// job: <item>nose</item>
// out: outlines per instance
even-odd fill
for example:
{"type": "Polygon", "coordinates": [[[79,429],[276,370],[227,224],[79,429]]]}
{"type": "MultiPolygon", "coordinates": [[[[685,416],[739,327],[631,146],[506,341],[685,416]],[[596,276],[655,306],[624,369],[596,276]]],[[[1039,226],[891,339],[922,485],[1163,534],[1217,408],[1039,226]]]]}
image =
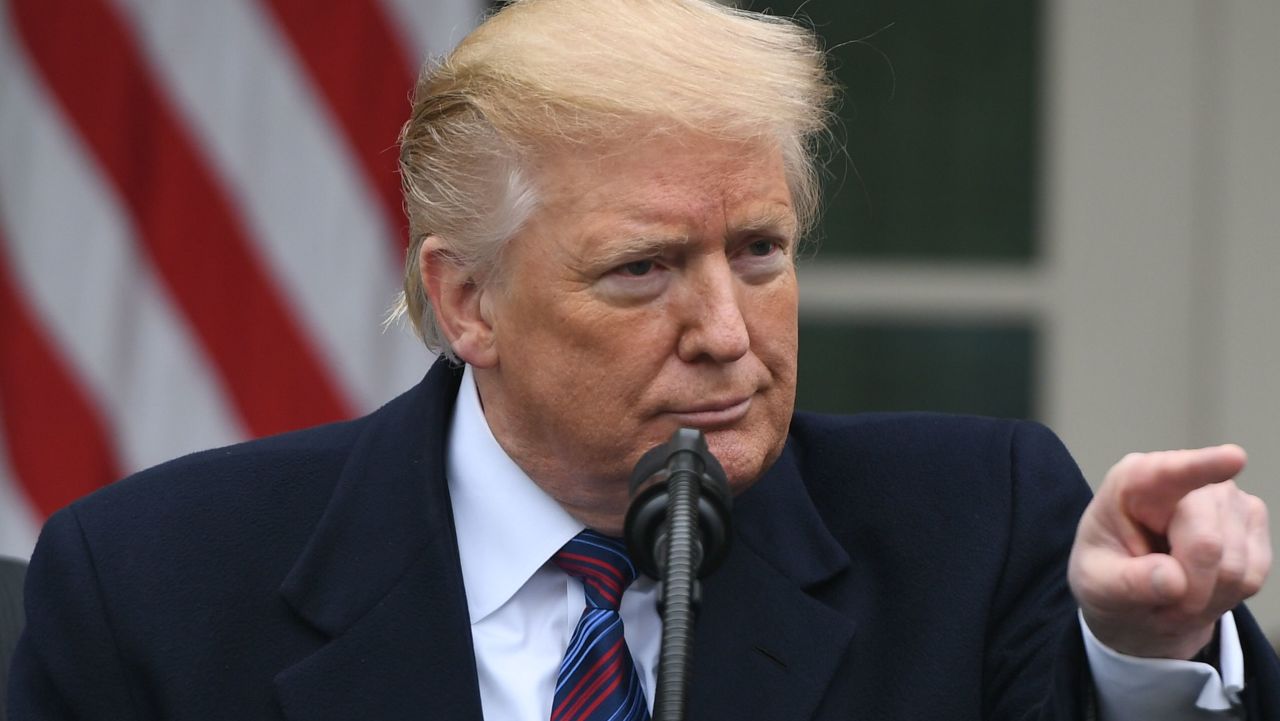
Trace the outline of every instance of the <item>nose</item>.
{"type": "Polygon", "coordinates": [[[690,273],[688,291],[682,301],[686,321],[678,343],[677,356],[688,364],[707,360],[718,363],[730,363],[743,357],[749,351],[750,339],[740,296],[740,283],[731,270],[725,257],[719,257],[690,273]]]}

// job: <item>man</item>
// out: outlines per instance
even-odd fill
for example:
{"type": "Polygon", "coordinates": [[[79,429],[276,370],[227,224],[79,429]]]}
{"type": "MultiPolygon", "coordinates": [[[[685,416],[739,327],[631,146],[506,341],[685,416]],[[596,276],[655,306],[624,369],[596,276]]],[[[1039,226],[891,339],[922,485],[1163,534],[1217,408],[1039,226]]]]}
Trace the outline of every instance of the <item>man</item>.
{"type": "Polygon", "coordinates": [[[640,455],[682,425],[704,429],[736,495],[734,543],[723,568],[707,580],[696,641],[689,718],[1073,719],[1096,710],[1104,719],[1280,717],[1280,668],[1241,602],[1259,588],[1271,564],[1265,508],[1230,482],[1245,460],[1236,446],[1129,457],[1115,467],[1094,500],[1053,435],[1031,424],[922,415],[834,418],[793,413],[797,350],[795,248],[816,214],[812,140],[822,132],[832,92],[813,36],[792,24],[693,0],[528,0],[500,11],[420,81],[400,154],[412,235],[404,308],[429,345],[464,367],[440,361],[418,387],[364,419],[187,457],[124,481],[59,513],[46,527],[29,575],[28,626],[14,669],[12,718],[457,719],[646,718],[658,657],[654,583],[625,579],[625,561],[592,576],[590,547],[610,551],[628,503],[627,478],[640,455]]]}

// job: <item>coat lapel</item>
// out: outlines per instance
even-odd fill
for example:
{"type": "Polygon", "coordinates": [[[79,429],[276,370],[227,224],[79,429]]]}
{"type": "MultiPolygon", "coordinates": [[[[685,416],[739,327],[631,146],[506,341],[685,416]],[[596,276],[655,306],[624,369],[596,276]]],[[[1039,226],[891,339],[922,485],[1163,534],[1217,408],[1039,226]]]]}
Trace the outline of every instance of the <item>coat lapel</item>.
{"type": "Polygon", "coordinates": [[[830,536],[806,493],[794,455],[789,448],[763,479],[734,501],[735,539],[724,566],[704,582],[704,601],[698,617],[688,717],[702,719],[728,718],[749,720],[808,719],[814,714],[854,634],[855,622],[816,599],[809,590],[847,570],[850,559],[836,540],[830,536]]]}
{"type": "MultiPolygon", "coordinates": [[[[321,647],[275,677],[276,695],[286,718],[296,721],[371,718],[389,721],[430,718],[481,719],[471,636],[444,471],[445,440],[460,373],[439,362],[419,386],[375,413],[346,463],[334,495],[315,533],[281,588],[282,597],[321,639],[321,647]]],[[[847,570],[849,557],[828,532],[806,492],[790,447],[763,479],[734,502],[735,543],[723,567],[704,582],[704,599],[696,630],[694,667],[688,714],[690,718],[803,719],[813,715],[854,633],[855,623],[815,598],[809,591],[847,570]]]]}
{"type": "Polygon", "coordinates": [[[317,651],[276,675],[276,696],[287,719],[319,721],[371,717],[386,721],[440,717],[478,720],[481,716],[470,630],[444,471],[445,440],[460,373],[439,362],[420,385],[373,414],[348,459],[331,500],[313,536],[280,589],[285,600],[324,641],[317,651]]]}

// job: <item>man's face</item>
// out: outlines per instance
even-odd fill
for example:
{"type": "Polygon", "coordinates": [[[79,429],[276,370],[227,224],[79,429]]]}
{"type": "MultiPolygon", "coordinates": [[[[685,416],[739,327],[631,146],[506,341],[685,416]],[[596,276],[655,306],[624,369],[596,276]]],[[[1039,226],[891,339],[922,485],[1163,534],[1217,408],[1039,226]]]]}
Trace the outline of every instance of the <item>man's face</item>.
{"type": "Polygon", "coordinates": [[[486,415],[498,441],[528,474],[580,520],[608,532],[619,532],[628,501],[627,479],[638,457],[683,425],[704,430],[736,493],[757,479],[781,452],[793,408],[797,349],[797,289],[794,265],[796,221],[779,151],[773,146],[688,137],[669,137],[635,143],[560,151],[541,164],[537,181],[543,203],[520,234],[511,240],[504,262],[506,279],[483,292],[481,306],[493,330],[494,363],[475,370],[486,415]]]}

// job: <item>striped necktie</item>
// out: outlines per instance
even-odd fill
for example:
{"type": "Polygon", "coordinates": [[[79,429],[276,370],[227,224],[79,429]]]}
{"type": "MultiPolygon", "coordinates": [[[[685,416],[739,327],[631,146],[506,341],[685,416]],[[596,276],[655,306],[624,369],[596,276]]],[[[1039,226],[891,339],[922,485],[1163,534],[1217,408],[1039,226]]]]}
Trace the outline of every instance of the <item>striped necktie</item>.
{"type": "Polygon", "coordinates": [[[622,620],[618,612],[622,593],[636,578],[636,570],[627,555],[623,542],[588,529],[575,536],[552,559],[562,570],[583,582],[586,600],[586,607],[573,635],[559,672],[550,721],[649,721],[650,716],[633,661],[624,639],[622,620]]]}

